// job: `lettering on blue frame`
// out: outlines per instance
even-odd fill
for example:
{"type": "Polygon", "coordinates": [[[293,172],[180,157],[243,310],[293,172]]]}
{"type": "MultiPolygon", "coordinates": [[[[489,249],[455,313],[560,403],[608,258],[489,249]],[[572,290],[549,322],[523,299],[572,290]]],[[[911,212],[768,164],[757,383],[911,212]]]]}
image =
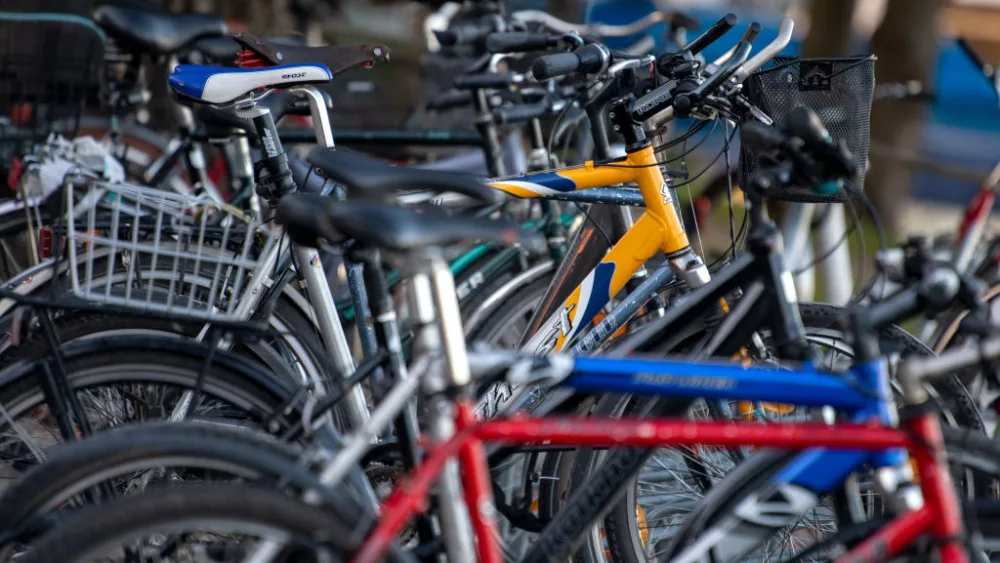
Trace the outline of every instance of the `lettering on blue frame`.
{"type": "Polygon", "coordinates": [[[654,374],[642,373],[634,375],[632,380],[637,383],[642,383],[658,385],[669,385],[683,387],[702,388],[727,389],[735,387],[735,380],[730,378],[723,378],[692,376],[677,376],[665,374],[654,374]]]}

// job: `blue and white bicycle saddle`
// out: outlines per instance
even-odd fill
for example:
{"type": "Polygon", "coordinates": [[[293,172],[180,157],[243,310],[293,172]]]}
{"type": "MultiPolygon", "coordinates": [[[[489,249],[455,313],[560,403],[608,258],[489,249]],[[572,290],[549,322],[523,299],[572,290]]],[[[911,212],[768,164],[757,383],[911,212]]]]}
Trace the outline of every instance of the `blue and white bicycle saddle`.
{"type": "Polygon", "coordinates": [[[173,90],[182,95],[208,104],[223,104],[232,102],[259,88],[272,87],[289,87],[308,84],[326,83],[332,80],[333,76],[330,70],[323,64],[304,64],[286,65],[255,69],[242,69],[197,65],[181,65],[176,67],[169,77],[169,85],[173,90]]]}

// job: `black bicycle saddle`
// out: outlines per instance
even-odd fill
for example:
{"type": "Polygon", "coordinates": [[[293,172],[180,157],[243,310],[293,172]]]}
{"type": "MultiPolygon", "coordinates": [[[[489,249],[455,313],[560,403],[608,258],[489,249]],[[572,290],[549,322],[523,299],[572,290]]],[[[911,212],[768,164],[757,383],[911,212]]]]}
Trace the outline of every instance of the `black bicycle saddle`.
{"type": "Polygon", "coordinates": [[[322,171],[325,176],[345,186],[350,196],[368,199],[388,199],[401,192],[408,191],[431,191],[437,193],[458,193],[489,204],[501,202],[504,197],[503,192],[487,187],[475,176],[463,174],[394,166],[345,149],[325,148],[315,148],[308,154],[307,161],[322,171]]]}
{"type": "Polygon", "coordinates": [[[155,55],[168,55],[181,51],[199,39],[228,35],[228,27],[222,19],[214,15],[202,14],[173,14],[166,12],[141,10],[109,5],[103,5],[94,12],[94,21],[112,37],[155,55]]]}
{"type": "Polygon", "coordinates": [[[438,209],[413,210],[371,201],[337,201],[331,198],[317,195],[296,193],[285,196],[278,204],[275,217],[278,223],[284,225],[289,236],[298,244],[315,247],[319,238],[334,243],[352,239],[365,246],[399,252],[408,252],[469,241],[482,240],[510,244],[519,242],[535,251],[544,247],[544,238],[538,233],[522,230],[514,222],[448,214],[438,209]]]}

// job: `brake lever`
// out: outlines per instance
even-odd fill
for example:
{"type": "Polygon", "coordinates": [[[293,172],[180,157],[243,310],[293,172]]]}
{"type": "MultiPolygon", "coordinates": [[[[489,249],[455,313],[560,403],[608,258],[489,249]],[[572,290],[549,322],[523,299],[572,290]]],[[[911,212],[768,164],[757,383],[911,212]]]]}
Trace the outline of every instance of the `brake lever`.
{"type": "Polygon", "coordinates": [[[641,68],[653,64],[656,58],[652,55],[647,55],[642,57],[638,58],[624,60],[612,63],[606,72],[612,77],[625,70],[641,68]]]}
{"type": "Polygon", "coordinates": [[[743,94],[736,94],[733,98],[734,104],[748,113],[757,121],[768,126],[772,126],[774,122],[765,112],[751,103],[743,94]]]}

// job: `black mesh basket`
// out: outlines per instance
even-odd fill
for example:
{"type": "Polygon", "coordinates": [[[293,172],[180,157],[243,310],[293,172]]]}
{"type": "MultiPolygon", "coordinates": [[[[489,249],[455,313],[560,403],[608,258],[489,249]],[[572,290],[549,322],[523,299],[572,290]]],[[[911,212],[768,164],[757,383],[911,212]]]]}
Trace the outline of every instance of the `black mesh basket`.
{"type": "MultiPolygon", "coordinates": [[[[875,56],[860,57],[829,59],[802,59],[776,58],[766,67],[750,76],[745,82],[744,92],[748,99],[774,120],[776,126],[783,127],[790,110],[797,106],[804,106],[816,112],[835,140],[843,140],[852,153],[859,172],[858,176],[846,182],[843,190],[834,196],[824,196],[816,193],[807,186],[774,187],[765,194],[771,198],[785,201],[825,203],[837,202],[855,198],[862,193],[870,142],[870,114],[875,82],[874,76],[875,56]]],[[[755,170],[757,157],[746,147],[741,152],[741,185],[748,187],[755,170]]]]}
{"type": "Polygon", "coordinates": [[[0,11],[0,171],[10,165],[12,158],[29,152],[34,144],[54,133],[60,133],[68,137],[75,136],[84,108],[98,106],[99,80],[103,55],[103,33],[89,19],[73,15],[45,13],[14,13],[0,11]]]}

